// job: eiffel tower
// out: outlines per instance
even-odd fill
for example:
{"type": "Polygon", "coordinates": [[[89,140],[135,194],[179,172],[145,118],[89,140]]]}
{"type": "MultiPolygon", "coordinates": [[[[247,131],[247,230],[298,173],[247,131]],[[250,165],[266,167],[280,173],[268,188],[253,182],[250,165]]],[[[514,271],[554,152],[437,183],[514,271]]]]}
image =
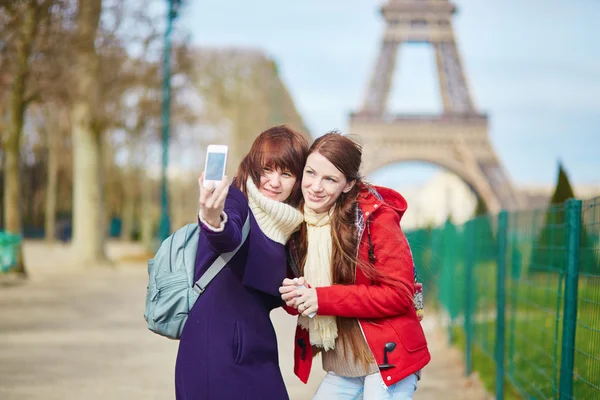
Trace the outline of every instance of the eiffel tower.
{"type": "Polygon", "coordinates": [[[457,7],[448,0],[389,0],[381,9],[386,25],[379,55],[360,110],[350,114],[349,133],[361,135],[363,143],[363,174],[367,175],[378,168],[397,162],[422,161],[435,164],[455,173],[462,178],[484,202],[489,212],[495,213],[503,209],[513,210],[521,206],[521,202],[489,141],[487,115],[477,112],[470,93],[457,46],[452,23],[452,17],[457,7]],[[435,53],[439,86],[443,108],[442,114],[390,114],[386,109],[399,46],[412,43],[430,43],[435,53]]]}

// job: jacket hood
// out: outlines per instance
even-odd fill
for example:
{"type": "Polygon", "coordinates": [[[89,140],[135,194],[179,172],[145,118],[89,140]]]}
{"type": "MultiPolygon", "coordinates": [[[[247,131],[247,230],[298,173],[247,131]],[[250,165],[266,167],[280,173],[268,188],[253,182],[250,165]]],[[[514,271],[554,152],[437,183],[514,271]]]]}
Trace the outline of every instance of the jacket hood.
{"type": "Polygon", "coordinates": [[[364,193],[358,196],[363,197],[367,202],[382,201],[396,211],[399,215],[401,219],[408,206],[404,197],[399,193],[389,188],[373,185],[367,185],[360,191],[364,193]]]}

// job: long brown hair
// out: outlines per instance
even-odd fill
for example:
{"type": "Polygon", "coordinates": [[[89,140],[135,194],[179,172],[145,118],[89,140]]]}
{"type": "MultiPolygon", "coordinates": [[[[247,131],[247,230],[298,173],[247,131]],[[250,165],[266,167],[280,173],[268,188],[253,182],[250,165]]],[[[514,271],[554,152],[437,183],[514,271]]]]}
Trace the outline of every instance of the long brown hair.
{"type": "Polygon", "coordinates": [[[305,162],[308,155],[308,143],[306,137],[300,133],[285,125],[272,127],[262,132],[254,141],[250,150],[239,165],[236,175],[235,186],[247,196],[246,181],[250,176],[256,186],[260,187],[260,178],[265,167],[288,171],[296,178],[296,182],[289,197],[284,202],[294,207],[298,207],[302,197],[300,186],[305,162]]]}
{"type": "MultiPolygon", "coordinates": [[[[357,259],[358,245],[358,235],[356,221],[357,203],[359,192],[366,189],[359,172],[362,155],[362,149],[360,145],[349,138],[336,131],[332,131],[316,139],[309,150],[309,155],[318,152],[334,165],[345,177],[348,182],[356,182],[348,193],[342,193],[337,199],[331,215],[332,253],[332,284],[354,284],[357,266],[365,276],[372,280],[380,278],[373,264],[369,262],[362,262],[357,259]]],[[[369,363],[373,362],[373,356],[366,345],[357,319],[337,317],[338,333],[344,347],[344,353],[348,344],[352,350],[356,359],[366,367],[369,363]]],[[[300,263],[300,270],[303,276],[308,244],[306,227],[303,223],[298,234],[298,251],[301,256],[300,263]]]]}

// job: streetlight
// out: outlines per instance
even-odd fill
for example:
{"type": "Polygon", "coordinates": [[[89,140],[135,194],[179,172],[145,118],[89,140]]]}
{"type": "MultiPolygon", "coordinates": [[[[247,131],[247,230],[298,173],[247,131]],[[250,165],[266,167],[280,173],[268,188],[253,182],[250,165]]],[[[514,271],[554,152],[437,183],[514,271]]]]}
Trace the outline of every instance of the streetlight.
{"type": "Polygon", "coordinates": [[[162,116],[162,143],[163,147],[162,168],[161,203],[161,218],[159,232],[159,237],[161,241],[167,238],[171,234],[168,204],[167,175],[168,159],[170,124],[170,113],[171,87],[170,83],[171,75],[171,67],[170,63],[171,49],[171,36],[173,20],[177,17],[178,9],[182,0],[168,0],[167,25],[164,40],[163,75],[163,93],[162,116]]]}

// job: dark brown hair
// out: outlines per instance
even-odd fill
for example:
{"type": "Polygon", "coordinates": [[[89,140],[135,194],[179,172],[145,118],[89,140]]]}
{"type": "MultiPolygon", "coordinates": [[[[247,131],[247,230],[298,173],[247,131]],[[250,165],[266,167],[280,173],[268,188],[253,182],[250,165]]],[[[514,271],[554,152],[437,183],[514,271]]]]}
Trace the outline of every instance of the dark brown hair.
{"type": "MultiPolygon", "coordinates": [[[[345,177],[348,182],[356,182],[348,193],[342,193],[336,201],[331,218],[332,250],[332,284],[354,284],[357,265],[369,279],[377,279],[378,275],[373,264],[357,260],[358,240],[357,228],[355,224],[358,193],[366,187],[359,173],[362,156],[362,149],[360,145],[349,138],[334,130],[316,139],[309,150],[309,155],[318,152],[334,165],[345,177]]],[[[347,343],[352,350],[357,360],[366,367],[373,359],[372,355],[365,344],[361,330],[356,319],[337,317],[338,333],[344,347],[345,353],[347,343]]],[[[302,275],[306,259],[307,245],[308,247],[306,227],[303,223],[298,236],[298,250],[301,257],[300,268],[302,275]]]]}
{"type": "Polygon", "coordinates": [[[308,153],[308,142],[305,136],[285,125],[270,127],[260,134],[254,141],[249,151],[240,164],[236,174],[235,184],[247,197],[246,182],[250,176],[256,186],[260,187],[260,178],[265,167],[288,171],[297,179],[290,196],[284,202],[294,207],[298,207],[301,202],[302,195],[300,187],[304,166],[308,153]]]}

